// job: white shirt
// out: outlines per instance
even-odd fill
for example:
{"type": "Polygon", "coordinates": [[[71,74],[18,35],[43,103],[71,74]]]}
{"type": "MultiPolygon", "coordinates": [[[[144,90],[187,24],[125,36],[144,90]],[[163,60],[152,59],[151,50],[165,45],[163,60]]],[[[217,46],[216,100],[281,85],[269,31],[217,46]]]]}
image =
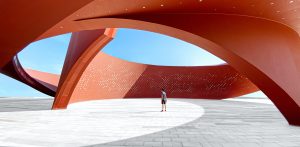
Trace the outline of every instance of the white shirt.
{"type": "Polygon", "coordinates": [[[163,100],[167,100],[166,92],[162,91],[162,94],[161,95],[163,100]]]}

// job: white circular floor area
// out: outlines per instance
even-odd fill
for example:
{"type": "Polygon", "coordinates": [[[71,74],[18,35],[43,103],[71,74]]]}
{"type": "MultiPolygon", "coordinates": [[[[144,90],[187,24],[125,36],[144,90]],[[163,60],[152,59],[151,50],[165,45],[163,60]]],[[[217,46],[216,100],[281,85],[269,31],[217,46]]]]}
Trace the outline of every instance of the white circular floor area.
{"type": "Polygon", "coordinates": [[[169,99],[167,105],[167,112],[160,112],[161,108],[160,99],[115,99],[111,100],[104,100],[83,102],[70,105],[67,110],[54,110],[7,112],[0,112],[0,127],[1,131],[0,138],[0,145],[5,146],[64,146],[82,146],[105,143],[126,139],[161,131],[187,123],[200,117],[205,113],[202,107],[191,103],[180,101],[176,101],[176,99],[169,99]]]}

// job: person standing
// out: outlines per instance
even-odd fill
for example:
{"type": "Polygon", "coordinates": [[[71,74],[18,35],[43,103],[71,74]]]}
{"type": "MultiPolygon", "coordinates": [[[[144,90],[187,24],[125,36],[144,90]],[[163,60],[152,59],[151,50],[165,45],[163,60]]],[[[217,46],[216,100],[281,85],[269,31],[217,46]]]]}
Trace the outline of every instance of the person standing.
{"type": "Polygon", "coordinates": [[[161,93],[161,100],[162,108],[161,112],[166,111],[166,110],[167,96],[165,91],[166,90],[162,88],[161,93]]]}

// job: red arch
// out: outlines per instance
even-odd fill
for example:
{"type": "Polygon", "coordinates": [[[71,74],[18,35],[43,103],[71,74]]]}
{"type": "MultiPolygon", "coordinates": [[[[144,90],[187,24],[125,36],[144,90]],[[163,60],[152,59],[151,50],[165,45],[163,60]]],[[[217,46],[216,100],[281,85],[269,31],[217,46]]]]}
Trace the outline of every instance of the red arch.
{"type": "Polygon", "coordinates": [[[268,5],[264,5],[269,1],[250,2],[246,1],[223,1],[213,0],[200,2],[192,0],[181,1],[171,0],[164,1],[164,8],[161,8],[161,0],[149,0],[143,1],[133,0],[130,2],[121,0],[103,1],[81,0],[75,2],[70,0],[51,0],[47,1],[35,2],[33,6],[30,1],[23,2],[7,1],[3,2],[0,7],[2,11],[1,20],[5,20],[1,25],[1,32],[8,35],[0,35],[0,43],[1,47],[0,56],[1,61],[0,66],[2,68],[12,59],[15,54],[31,42],[38,39],[68,32],[96,29],[108,27],[126,27],[147,30],[157,32],[175,37],[200,46],[226,61],[233,67],[241,73],[244,74],[260,88],[274,103],[286,118],[290,124],[300,125],[300,120],[299,97],[300,79],[299,75],[300,61],[299,50],[300,46],[299,33],[299,28],[300,20],[297,19],[300,14],[290,10],[297,9],[300,5],[297,1],[291,6],[284,0],[277,1],[280,6],[276,10],[268,5]],[[64,7],[67,2],[68,7],[64,7]]]}
{"type": "Polygon", "coordinates": [[[195,16],[190,14],[186,15],[175,15],[171,16],[167,15],[161,15],[157,16],[149,15],[143,15],[123,16],[125,19],[115,16],[119,18],[95,18],[76,21],[81,28],[92,29],[98,26],[111,27],[122,27],[140,29],[156,32],[164,34],[181,39],[199,46],[203,48],[224,60],[240,72],[244,74],[264,92],[273,102],[286,118],[290,124],[297,125],[298,121],[300,124],[300,111],[298,103],[298,95],[300,95],[296,87],[300,86],[299,76],[297,75],[299,63],[298,60],[299,51],[296,49],[300,47],[298,34],[293,30],[286,26],[269,20],[251,17],[218,14],[214,15],[210,14],[203,14],[195,16]],[[206,24],[201,21],[195,21],[195,18],[199,18],[199,20],[206,20],[206,24]],[[193,25],[199,26],[193,31],[193,25]]]}

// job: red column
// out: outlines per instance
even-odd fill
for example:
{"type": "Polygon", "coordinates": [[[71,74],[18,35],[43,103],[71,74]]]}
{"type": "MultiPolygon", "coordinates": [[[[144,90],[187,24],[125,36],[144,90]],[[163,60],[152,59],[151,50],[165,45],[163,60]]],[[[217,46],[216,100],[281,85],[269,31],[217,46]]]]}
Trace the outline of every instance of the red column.
{"type": "Polygon", "coordinates": [[[54,103],[52,109],[59,109],[66,108],[72,95],[73,91],[79,80],[82,74],[88,65],[91,61],[96,55],[105,45],[111,41],[115,34],[116,29],[107,28],[109,29],[92,30],[77,32],[73,33],[71,39],[70,43],[66,57],[59,84],[54,103]]]}

